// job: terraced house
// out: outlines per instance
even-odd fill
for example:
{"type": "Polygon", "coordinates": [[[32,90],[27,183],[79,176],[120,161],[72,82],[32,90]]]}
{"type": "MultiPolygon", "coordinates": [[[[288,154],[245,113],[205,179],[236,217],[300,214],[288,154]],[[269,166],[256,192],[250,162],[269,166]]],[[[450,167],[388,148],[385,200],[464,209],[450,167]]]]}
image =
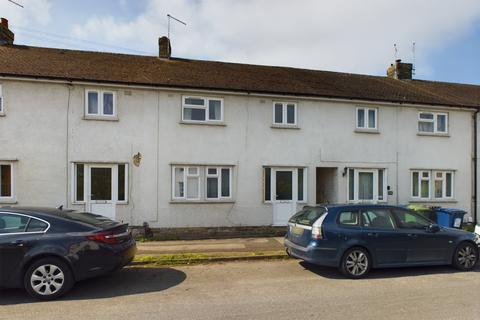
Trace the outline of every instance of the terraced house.
{"type": "Polygon", "coordinates": [[[472,214],[476,211],[475,164],[475,118],[480,102],[480,86],[413,80],[411,65],[396,60],[385,77],[266,66],[183,59],[170,57],[170,42],[166,37],[159,39],[159,56],[143,56],[34,47],[14,44],[7,20],[1,20],[0,34],[0,204],[7,205],[65,206],[94,212],[138,225],[147,222],[156,227],[194,227],[283,225],[295,209],[306,204],[367,202],[396,204],[421,203],[462,208],[472,214]]]}

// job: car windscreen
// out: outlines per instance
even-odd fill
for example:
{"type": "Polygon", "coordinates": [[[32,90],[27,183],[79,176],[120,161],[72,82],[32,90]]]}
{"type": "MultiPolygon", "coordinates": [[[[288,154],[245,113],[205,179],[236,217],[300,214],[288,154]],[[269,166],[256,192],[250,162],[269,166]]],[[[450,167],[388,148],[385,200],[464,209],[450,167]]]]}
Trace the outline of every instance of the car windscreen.
{"type": "Polygon", "coordinates": [[[91,213],[71,210],[62,212],[62,217],[69,220],[73,220],[78,222],[96,227],[105,227],[113,225],[118,224],[117,222],[103,216],[91,213]]]}
{"type": "Polygon", "coordinates": [[[323,207],[307,207],[300,211],[290,218],[289,222],[308,226],[312,226],[316,220],[326,213],[326,209],[323,207]]]}

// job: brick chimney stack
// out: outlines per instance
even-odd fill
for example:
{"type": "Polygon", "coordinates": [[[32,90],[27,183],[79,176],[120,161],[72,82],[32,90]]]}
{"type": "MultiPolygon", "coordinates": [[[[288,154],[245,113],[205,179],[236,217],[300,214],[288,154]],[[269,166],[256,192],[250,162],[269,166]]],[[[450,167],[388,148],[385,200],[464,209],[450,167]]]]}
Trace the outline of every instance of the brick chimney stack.
{"type": "Polygon", "coordinates": [[[4,18],[1,18],[0,25],[0,45],[12,45],[14,41],[14,34],[9,28],[8,24],[8,20],[4,18]]]}
{"type": "Polygon", "coordinates": [[[401,62],[401,59],[397,59],[394,64],[390,64],[392,65],[387,69],[387,76],[391,78],[403,80],[411,80],[412,78],[413,64],[409,63],[405,63],[401,62]]]}
{"type": "Polygon", "coordinates": [[[165,36],[161,37],[158,41],[159,43],[159,57],[163,59],[169,59],[171,56],[171,46],[169,38],[165,36]]]}

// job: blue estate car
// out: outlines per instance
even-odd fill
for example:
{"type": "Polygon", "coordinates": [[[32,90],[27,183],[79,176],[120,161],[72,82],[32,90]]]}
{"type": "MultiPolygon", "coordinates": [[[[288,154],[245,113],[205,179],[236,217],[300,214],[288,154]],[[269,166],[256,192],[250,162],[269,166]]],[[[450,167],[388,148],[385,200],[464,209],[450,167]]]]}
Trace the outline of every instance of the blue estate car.
{"type": "Polygon", "coordinates": [[[365,276],[371,268],[435,265],[452,265],[461,270],[467,271],[475,268],[478,258],[477,235],[461,230],[441,227],[411,210],[395,206],[377,205],[331,205],[327,206],[307,207],[290,218],[285,241],[287,254],[314,264],[325,266],[338,267],[345,276],[352,278],[360,278],[365,276]]]}

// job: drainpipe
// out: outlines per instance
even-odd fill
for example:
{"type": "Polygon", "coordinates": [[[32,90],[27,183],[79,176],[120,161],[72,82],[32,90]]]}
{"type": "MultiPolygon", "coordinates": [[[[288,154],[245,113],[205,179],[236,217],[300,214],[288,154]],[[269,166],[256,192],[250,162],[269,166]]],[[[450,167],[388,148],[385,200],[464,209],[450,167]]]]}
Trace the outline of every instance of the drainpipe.
{"type": "Polygon", "coordinates": [[[478,190],[477,183],[478,185],[477,170],[477,164],[478,152],[477,148],[478,138],[477,139],[478,133],[478,124],[477,126],[478,116],[479,111],[478,108],[475,112],[474,117],[474,149],[473,147],[474,153],[473,159],[474,169],[473,171],[474,175],[474,179],[473,202],[474,204],[473,209],[473,213],[474,223],[476,226],[478,221],[477,212],[477,196],[478,190]]]}

